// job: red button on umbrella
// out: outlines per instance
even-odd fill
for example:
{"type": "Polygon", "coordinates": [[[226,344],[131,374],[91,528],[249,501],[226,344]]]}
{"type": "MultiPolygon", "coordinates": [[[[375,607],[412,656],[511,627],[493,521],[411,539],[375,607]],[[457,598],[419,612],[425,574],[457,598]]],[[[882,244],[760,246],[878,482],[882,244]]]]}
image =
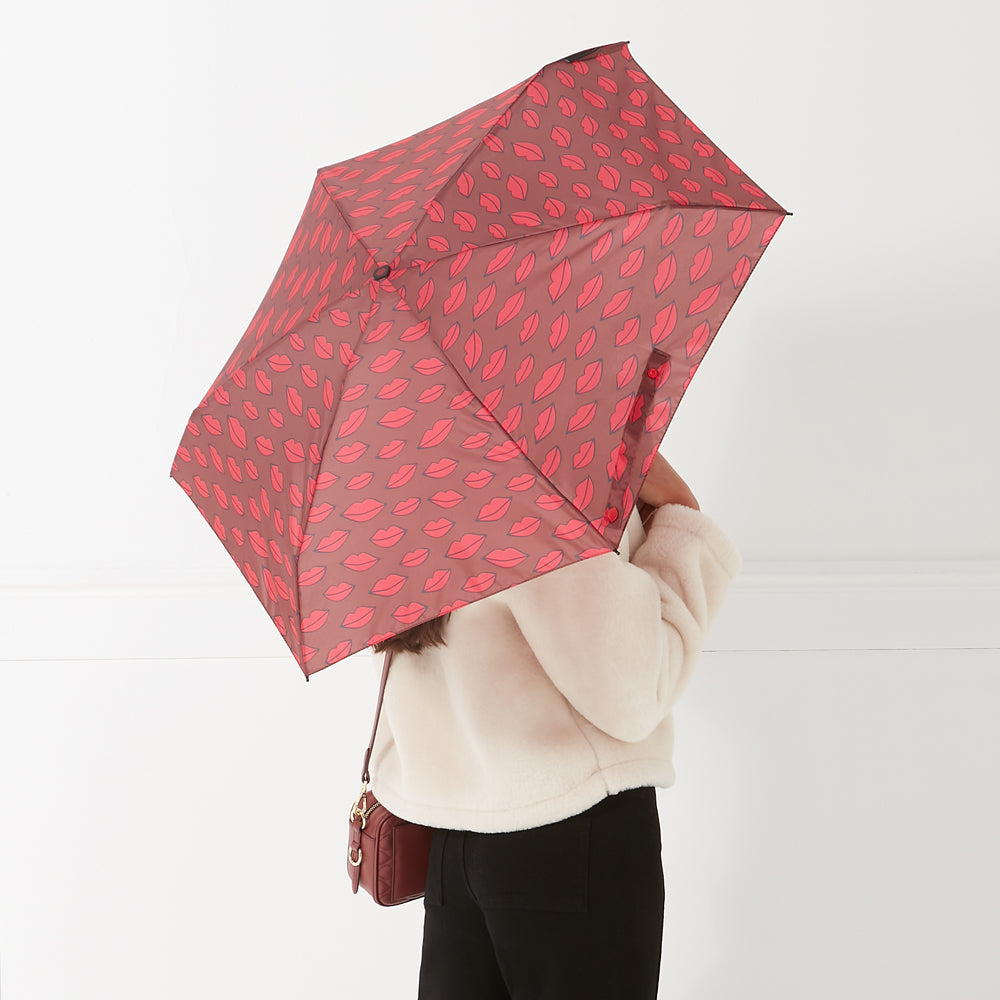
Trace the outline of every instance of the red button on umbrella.
{"type": "Polygon", "coordinates": [[[555,61],[502,93],[406,139],[318,170],[309,197],[274,280],[230,358],[190,417],[170,471],[215,531],[278,628],[306,676],[398,632],[544,573],[616,549],[643,479],[696,369],[786,212],[676,107],[618,42],[555,61]]]}

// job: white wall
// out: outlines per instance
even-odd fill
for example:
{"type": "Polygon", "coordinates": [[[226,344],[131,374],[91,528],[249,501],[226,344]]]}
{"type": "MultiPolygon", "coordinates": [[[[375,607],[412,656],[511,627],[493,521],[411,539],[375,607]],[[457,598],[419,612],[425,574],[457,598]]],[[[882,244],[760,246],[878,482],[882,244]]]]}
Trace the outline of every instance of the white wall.
{"type": "Polygon", "coordinates": [[[621,38],[660,86],[738,163],[791,211],[685,398],[663,448],[747,560],[697,676],[677,710],[677,786],[660,792],[667,898],[662,995],[691,998],[996,997],[1000,972],[990,956],[1000,885],[995,777],[1000,759],[1000,563],[996,286],[999,209],[990,187],[997,158],[994,8],[921,9],[880,0],[814,8],[784,1],[687,5],[524,3],[461,9],[440,3],[241,5],[182,0],[160,8],[104,0],[16,10],[1,35],[7,152],[0,165],[4,207],[4,471],[0,485],[0,996],[5,1000],[344,996],[379,970],[385,995],[414,993],[421,915],[418,903],[385,912],[347,889],[344,830],[375,699],[374,662],[363,654],[307,683],[226,553],[168,473],[186,418],[227,357],[277,268],[316,168],[412,133],[520,80],[554,57],[621,38]],[[386,964],[375,937],[399,957],[386,964]]]}
{"type": "Polygon", "coordinates": [[[635,59],[707,134],[791,211],[729,316],[673,422],[663,448],[750,559],[1000,559],[1000,465],[995,458],[1000,412],[993,392],[1000,356],[994,307],[1000,206],[989,190],[1000,144],[994,123],[996,9],[986,6],[967,16],[877,0],[812,6],[775,1],[697,5],[576,3],[568,20],[563,4],[514,0],[502,8],[451,7],[443,3],[233,5],[183,0],[159,8],[101,0],[92,5],[18,9],[1,66],[15,141],[3,161],[6,389],[2,395],[7,465],[0,498],[10,512],[3,566],[132,569],[136,564],[213,571],[227,559],[167,472],[187,417],[225,362],[276,271],[318,168],[426,127],[524,78],[546,62],[585,46],[628,38],[635,59]]]}

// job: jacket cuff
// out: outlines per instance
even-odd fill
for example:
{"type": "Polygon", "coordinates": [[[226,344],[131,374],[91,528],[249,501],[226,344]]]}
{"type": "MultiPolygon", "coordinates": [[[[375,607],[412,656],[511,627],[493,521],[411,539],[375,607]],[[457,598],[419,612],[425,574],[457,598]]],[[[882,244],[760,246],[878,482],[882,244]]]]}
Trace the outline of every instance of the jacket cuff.
{"type": "Polygon", "coordinates": [[[742,557],[735,544],[712,519],[702,512],[686,505],[669,503],[657,508],[647,523],[645,545],[650,543],[669,546],[668,533],[682,532],[700,538],[719,563],[732,578],[742,568],[742,557]]]}

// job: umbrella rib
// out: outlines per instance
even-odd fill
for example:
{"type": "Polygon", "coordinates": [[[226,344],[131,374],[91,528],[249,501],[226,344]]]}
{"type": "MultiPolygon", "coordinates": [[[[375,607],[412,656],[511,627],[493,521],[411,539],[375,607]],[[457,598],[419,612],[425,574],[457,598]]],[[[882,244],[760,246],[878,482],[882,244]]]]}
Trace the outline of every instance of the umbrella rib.
{"type": "MultiPolygon", "coordinates": [[[[497,115],[487,132],[482,135],[478,143],[474,144],[467,155],[450,175],[446,181],[434,194],[430,200],[440,200],[443,193],[456,183],[458,178],[468,162],[481,151],[487,137],[495,133],[498,125],[505,116],[512,113],[515,107],[525,96],[529,86],[543,73],[543,67],[522,82],[521,89],[513,98],[504,110],[497,115]]],[[[422,207],[424,214],[417,220],[406,241],[398,246],[394,252],[397,254],[416,237],[421,224],[426,217],[426,202],[422,207]]]]}
{"type": "MultiPolygon", "coordinates": [[[[494,418],[495,425],[530,463],[540,478],[549,486],[550,490],[563,498],[573,510],[577,510],[576,505],[546,476],[520,447],[517,442],[510,434],[500,421],[494,418]]],[[[468,382],[457,366],[452,364],[452,371],[458,376],[482,407],[492,414],[478,393],[468,382]]],[[[589,519],[587,522],[588,530],[596,534],[603,544],[608,542],[593,526],[589,519]]],[[[617,553],[619,548],[609,548],[617,553]]],[[[446,358],[447,353],[442,350],[446,358]]]]}
{"type": "MultiPolygon", "coordinates": [[[[294,326],[279,333],[268,342],[255,345],[255,351],[235,363],[231,371],[223,370],[207,391],[193,412],[204,406],[210,397],[221,388],[231,384],[236,372],[244,369],[263,355],[265,351],[273,348],[282,341],[305,327],[311,321],[308,316],[303,316],[294,326]]],[[[320,182],[344,223],[346,229],[372,259],[374,253],[355,232],[351,227],[349,219],[344,214],[335,195],[329,191],[321,177],[320,182]]],[[[338,298],[325,304],[324,311],[331,309],[343,300],[361,292],[365,286],[360,285],[354,288],[346,287],[338,298]]],[[[281,275],[287,259],[283,258],[278,271],[264,296],[265,303],[271,294],[275,283],[281,275]]],[[[289,248],[298,241],[299,229],[297,228],[290,241],[289,248]]],[[[261,307],[259,305],[250,324],[255,323],[261,307]]]]}
{"type": "Polygon", "coordinates": [[[476,250],[503,244],[520,242],[533,237],[542,237],[554,233],[610,221],[626,220],[640,212],[647,210],[651,212],[666,208],[695,210],[713,208],[722,211],[744,212],[748,211],[761,212],[790,216],[792,213],[782,209],[778,210],[765,206],[753,208],[742,206],[730,206],[703,204],[682,205],[672,201],[653,204],[644,204],[637,208],[621,215],[611,215],[563,226],[477,244],[464,243],[462,247],[452,253],[437,256],[429,263],[436,264],[440,261],[450,260],[469,249],[476,250]]]}
{"type": "MultiPolygon", "coordinates": [[[[350,219],[346,216],[342,210],[338,196],[329,189],[324,178],[318,177],[321,183],[329,198],[343,222],[346,229],[354,240],[365,250],[370,259],[374,259],[375,253],[363,240],[352,227],[350,219]]],[[[316,171],[318,176],[324,168],[320,168],[316,171]]]]}

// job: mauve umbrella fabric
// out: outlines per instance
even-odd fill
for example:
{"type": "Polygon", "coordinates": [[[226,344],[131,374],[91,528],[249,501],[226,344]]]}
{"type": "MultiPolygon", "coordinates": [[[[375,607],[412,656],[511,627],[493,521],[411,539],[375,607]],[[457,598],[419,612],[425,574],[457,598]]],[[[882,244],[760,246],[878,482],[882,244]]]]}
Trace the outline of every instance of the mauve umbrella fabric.
{"type": "Polygon", "coordinates": [[[320,169],[275,278],[227,362],[189,419],[170,470],[224,545],[278,628],[306,676],[409,627],[568,564],[616,549],[645,474],[690,381],[786,212],[726,156],[643,72],[623,41],[555,60],[507,90],[408,138],[320,169]]]}

